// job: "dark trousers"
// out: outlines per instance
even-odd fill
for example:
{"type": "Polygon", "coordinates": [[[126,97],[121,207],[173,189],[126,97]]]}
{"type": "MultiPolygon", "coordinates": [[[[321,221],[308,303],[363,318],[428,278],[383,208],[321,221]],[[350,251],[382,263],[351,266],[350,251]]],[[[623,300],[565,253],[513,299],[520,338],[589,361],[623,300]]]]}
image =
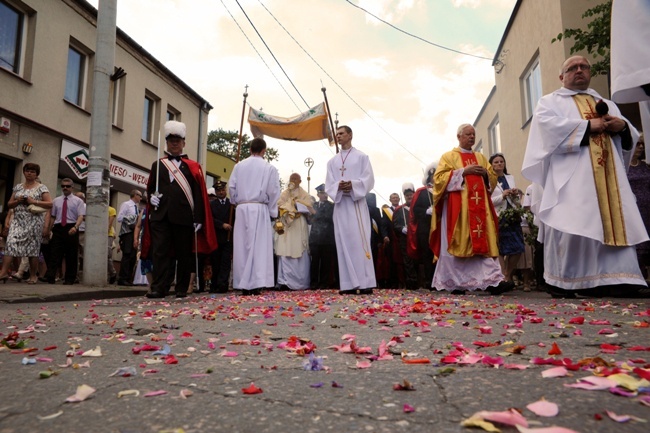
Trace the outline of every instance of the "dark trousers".
{"type": "Polygon", "coordinates": [[[50,242],[50,260],[48,264],[45,278],[52,283],[55,279],[57,270],[62,264],[65,257],[66,266],[64,280],[69,283],[74,283],[77,276],[77,265],[79,242],[78,232],[75,231],[74,234],[68,234],[73,225],[69,223],[65,228],[58,224],[54,224],[52,231],[52,238],[50,242]]]}
{"type": "Polygon", "coordinates": [[[175,292],[185,294],[188,290],[190,278],[195,260],[192,248],[194,240],[194,227],[172,224],[166,221],[150,221],[151,251],[150,255],[153,263],[153,281],[151,285],[152,292],[167,295],[176,271],[176,281],[175,292]]]}
{"type": "Polygon", "coordinates": [[[408,256],[407,251],[407,235],[399,235],[398,240],[403,261],[404,274],[405,280],[405,285],[407,290],[418,290],[418,268],[416,263],[413,259],[408,256]]]}
{"type": "Polygon", "coordinates": [[[232,242],[224,241],[219,243],[218,247],[210,256],[210,261],[212,269],[212,275],[210,292],[214,292],[223,293],[227,292],[231,268],[231,264],[233,247],[232,242]]]}
{"type": "Polygon", "coordinates": [[[330,245],[310,244],[311,264],[311,288],[335,288],[337,284],[336,279],[338,275],[338,266],[336,254],[336,245],[330,245]]]}
{"type": "Polygon", "coordinates": [[[121,235],[119,241],[120,248],[122,251],[122,257],[118,279],[120,283],[133,283],[133,273],[137,258],[137,250],[133,247],[134,233],[132,232],[121,235]]]}
{"type": "MultiPolygon", "coordinates": [[[[429,245],[428,232],[428,228],[424,235],[418,236],[418,248],[421,252],[421,262],[423,266],[424,272],[424,279],[423,283],[425,289],[430,289],[435,269],[435,266],[433,262],[434,256],[433,252],[429,245]]],[[[419,229],[418,232],[419,235],[419,229]]]]}

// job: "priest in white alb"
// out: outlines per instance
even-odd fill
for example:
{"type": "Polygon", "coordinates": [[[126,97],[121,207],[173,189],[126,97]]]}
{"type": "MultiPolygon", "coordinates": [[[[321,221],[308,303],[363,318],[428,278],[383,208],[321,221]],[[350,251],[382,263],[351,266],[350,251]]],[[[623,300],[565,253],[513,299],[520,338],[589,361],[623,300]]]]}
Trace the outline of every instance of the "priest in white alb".
{"type": "Polygon", "coordinates": [[[371,229],[369,212],[365,196],[374,188],[374,176],[371,164],[368,156],[356,148],[352,147],[352,130],[347,126],[337,127],[336,136],[342,150],[328,161],[325,189],[334,202],[333,217],[339,269],[340,294],[371,294],[376,282],[370,243],[371,229]]]}
{"type": "Polygon", "coordinates": [[[251,156],[235,165],[229,180],[229,192],[231,203],[237,206],[233,235],[233,289],[242,290],[242,295],[259,294],[263,288],[274,288],[273,241],[273,231],[271,219],[277,217],[278,211],[277,203],[280,196],[280,183],[277,169],[263,159],[266,149],[266,142],[261,138],[254,138],[250,144],[251,156]]]}
{"type": "Polygon", "coordinates": [[[275,253],[278,258],[278,273],[277,284],[280,289],[302,290],[310,288],[310,269],[308,217],[315,212],[313,206],[313,201],[309,194],[300,186],[301,177],[297,172],[290,175],[288,187],[281,194],[278,202],[279,218],[283,225],[283,234],[277,233],[274,236],[275,253]]]}
{"type": "Polygon", "coordinates": [[[563,86],[558,90],[541,98],[534,113],[521,174],[535,183],[531,205],[539,222],[540,229],[538,240],[544,244],[544,277],[550,293],[556,297],[574,297],[577,290],[584,294],[599,296],[610,294],[634,296],[647,286],[639,268],[634,245],[649,240],[626,175],[626,171],[639,135],[632,125],[622,115],[614,103],[604,99],[589,86],[591,78],[591,64],[583,56],[572,56],[563,63],[559,77],[563,86]]]}

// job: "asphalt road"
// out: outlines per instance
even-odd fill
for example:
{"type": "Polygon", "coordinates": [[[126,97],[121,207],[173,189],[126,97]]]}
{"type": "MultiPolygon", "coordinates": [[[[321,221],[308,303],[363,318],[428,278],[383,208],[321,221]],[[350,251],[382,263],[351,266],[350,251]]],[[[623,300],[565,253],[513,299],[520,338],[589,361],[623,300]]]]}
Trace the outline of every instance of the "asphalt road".
{"type": "MultiPolygon", "coordinates": [[[[233,294],[211,297],[194,295],[181,301],[152,302],[141,297],[89,301],[18,304],[0,304],[0,340],[17,330],[20,348],[0,348],[0,433],[19,432],[338,432],[478,432],[460,424],[478,411],[520,411],[530,428],[559,426],[579,432],[648,432],[649,424],[633,418],[624,423],[615,421],[607,412],[650,420],[650,407],[641,402],[650,395],[650,383],[639,378],[650,373],[650,303],[646,300],[603,299],[554,300],[541,293],[512,292],[500,297],[482,295],[451,296],[437,293],[378,290],[371,296],[340,296],[335,291],[267,292],[261,296],[241,297],[233,294]],[[636,393],[611,385],[597,391],[566,387],[583,379],[610,374],[618,367],[636,393]],[[538,416],[525,407],[543,398],[558,405],[559,413],[552,417],[538,416]],[[74,403],[65,403],[82,384],[96,389],[87,399],[74,403]],[[565,376],[546,378],[541,373],[555,367],[569,367],[565,376]],[[145,346],[169,347],[169,353],[156,355],[145,346]],[[262,393],[245,395],[252,382],[262,393]],[[549,355],[555,342],[561,354],[549,355]],[[557,365],[539,365],[540,360],[555,361],[557,365]],[[396,383],[413,390],[393,390],[396,383]],[[87,356],[99,348],[102,356],[87,356]],[[113,373],[124,368],[128,376],[113,373]]],[[[493,423],[504,432],[518,432],[514,426],[493,423]]]]}

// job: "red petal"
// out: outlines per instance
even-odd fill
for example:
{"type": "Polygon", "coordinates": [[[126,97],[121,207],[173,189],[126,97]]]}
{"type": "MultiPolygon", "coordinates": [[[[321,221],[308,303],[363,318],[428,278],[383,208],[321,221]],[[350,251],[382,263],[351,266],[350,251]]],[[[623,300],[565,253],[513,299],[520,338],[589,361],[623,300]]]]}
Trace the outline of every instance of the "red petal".
{"type": "Polygon", "coordinates": [[[246,388],[242,388],[242,392],[245,394],[258,394],[263,392],[262,389],[255,386],[252,382],[250,386],[246,388]]]}
{"type": "Polygon", "coordinates": [[[549,350],[548,354],[551,355],[558,355],[562,354],[562,352],[557,344],[558,343],[553,342],[551,350],[549,350]]]}

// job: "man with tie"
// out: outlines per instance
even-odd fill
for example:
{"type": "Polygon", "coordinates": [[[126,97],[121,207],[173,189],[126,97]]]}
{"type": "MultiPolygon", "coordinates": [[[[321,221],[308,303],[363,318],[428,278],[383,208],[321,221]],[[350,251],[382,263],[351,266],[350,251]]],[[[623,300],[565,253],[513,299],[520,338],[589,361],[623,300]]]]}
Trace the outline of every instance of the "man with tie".
{"type": "Polygon", "coordinates": [[[210,202],[210,206],[212,214],[214,227],[219,247],[210,255],[210,261],[212,269],[212,277],[210,289],[210,293],[226,293],[228,290],[228,286],[231,268],[232,253],[233,249],[232,234],[235,213],[228,197],[226,197],[226,182],[218,181],[215,185],[214,190],[216,198],[210,202]]]}
{"type": "Polygon", "coordinates": [[[175,293],[177,298],[183,298],[187,296],[195,255],[199,253],[209,254],[217,247],[217,243],[213,225],[209,223],[212,219],[203,172],[200,165],[181,152],[185,146],[186,124],[175,121],[168,121],[164,126],[164,132],[167,148],[166,156],[153,163],[147,187],[147,194],[150,198],[148,208],[149,219],[144,221],[149,228],[145,232],[142,247],[142,257],[152,259],[153,265],[151,292],[145,295],[149,298],[162,298],[166,296],[176,273],[175,293]]]}
{"type": "Polygon", "coordinates": [[[119,245],[122,252],[122,257],[119,274],[117,282],[118,285],[131,286],[133,279],[133,272],[137,257],[137,250],[134,246],[134,231],[137,221],[139,211],[138,206],[142,198],[142,192],[134,188],[130,193],[130,199],[122,203],[116,220],[121,224],[119,235],[119,245]]]}
{"type": "Polygon", "coordinates": [[[53,201],[50,223],[50,229],[52,236],[50,243],[51,253],[45,277],[49,284],[54,284],[57,271],[61,266],[64,257],[66,261],[66,266],[64,280],[64,285],[73,285],[77,276],[77,263],[79,243],[79,227],[83,221],[85,210],[84,201],[72,194],[73,182],[70,178],[63,178],[60,185],[63,195],[56,197],[53,201]]]}

